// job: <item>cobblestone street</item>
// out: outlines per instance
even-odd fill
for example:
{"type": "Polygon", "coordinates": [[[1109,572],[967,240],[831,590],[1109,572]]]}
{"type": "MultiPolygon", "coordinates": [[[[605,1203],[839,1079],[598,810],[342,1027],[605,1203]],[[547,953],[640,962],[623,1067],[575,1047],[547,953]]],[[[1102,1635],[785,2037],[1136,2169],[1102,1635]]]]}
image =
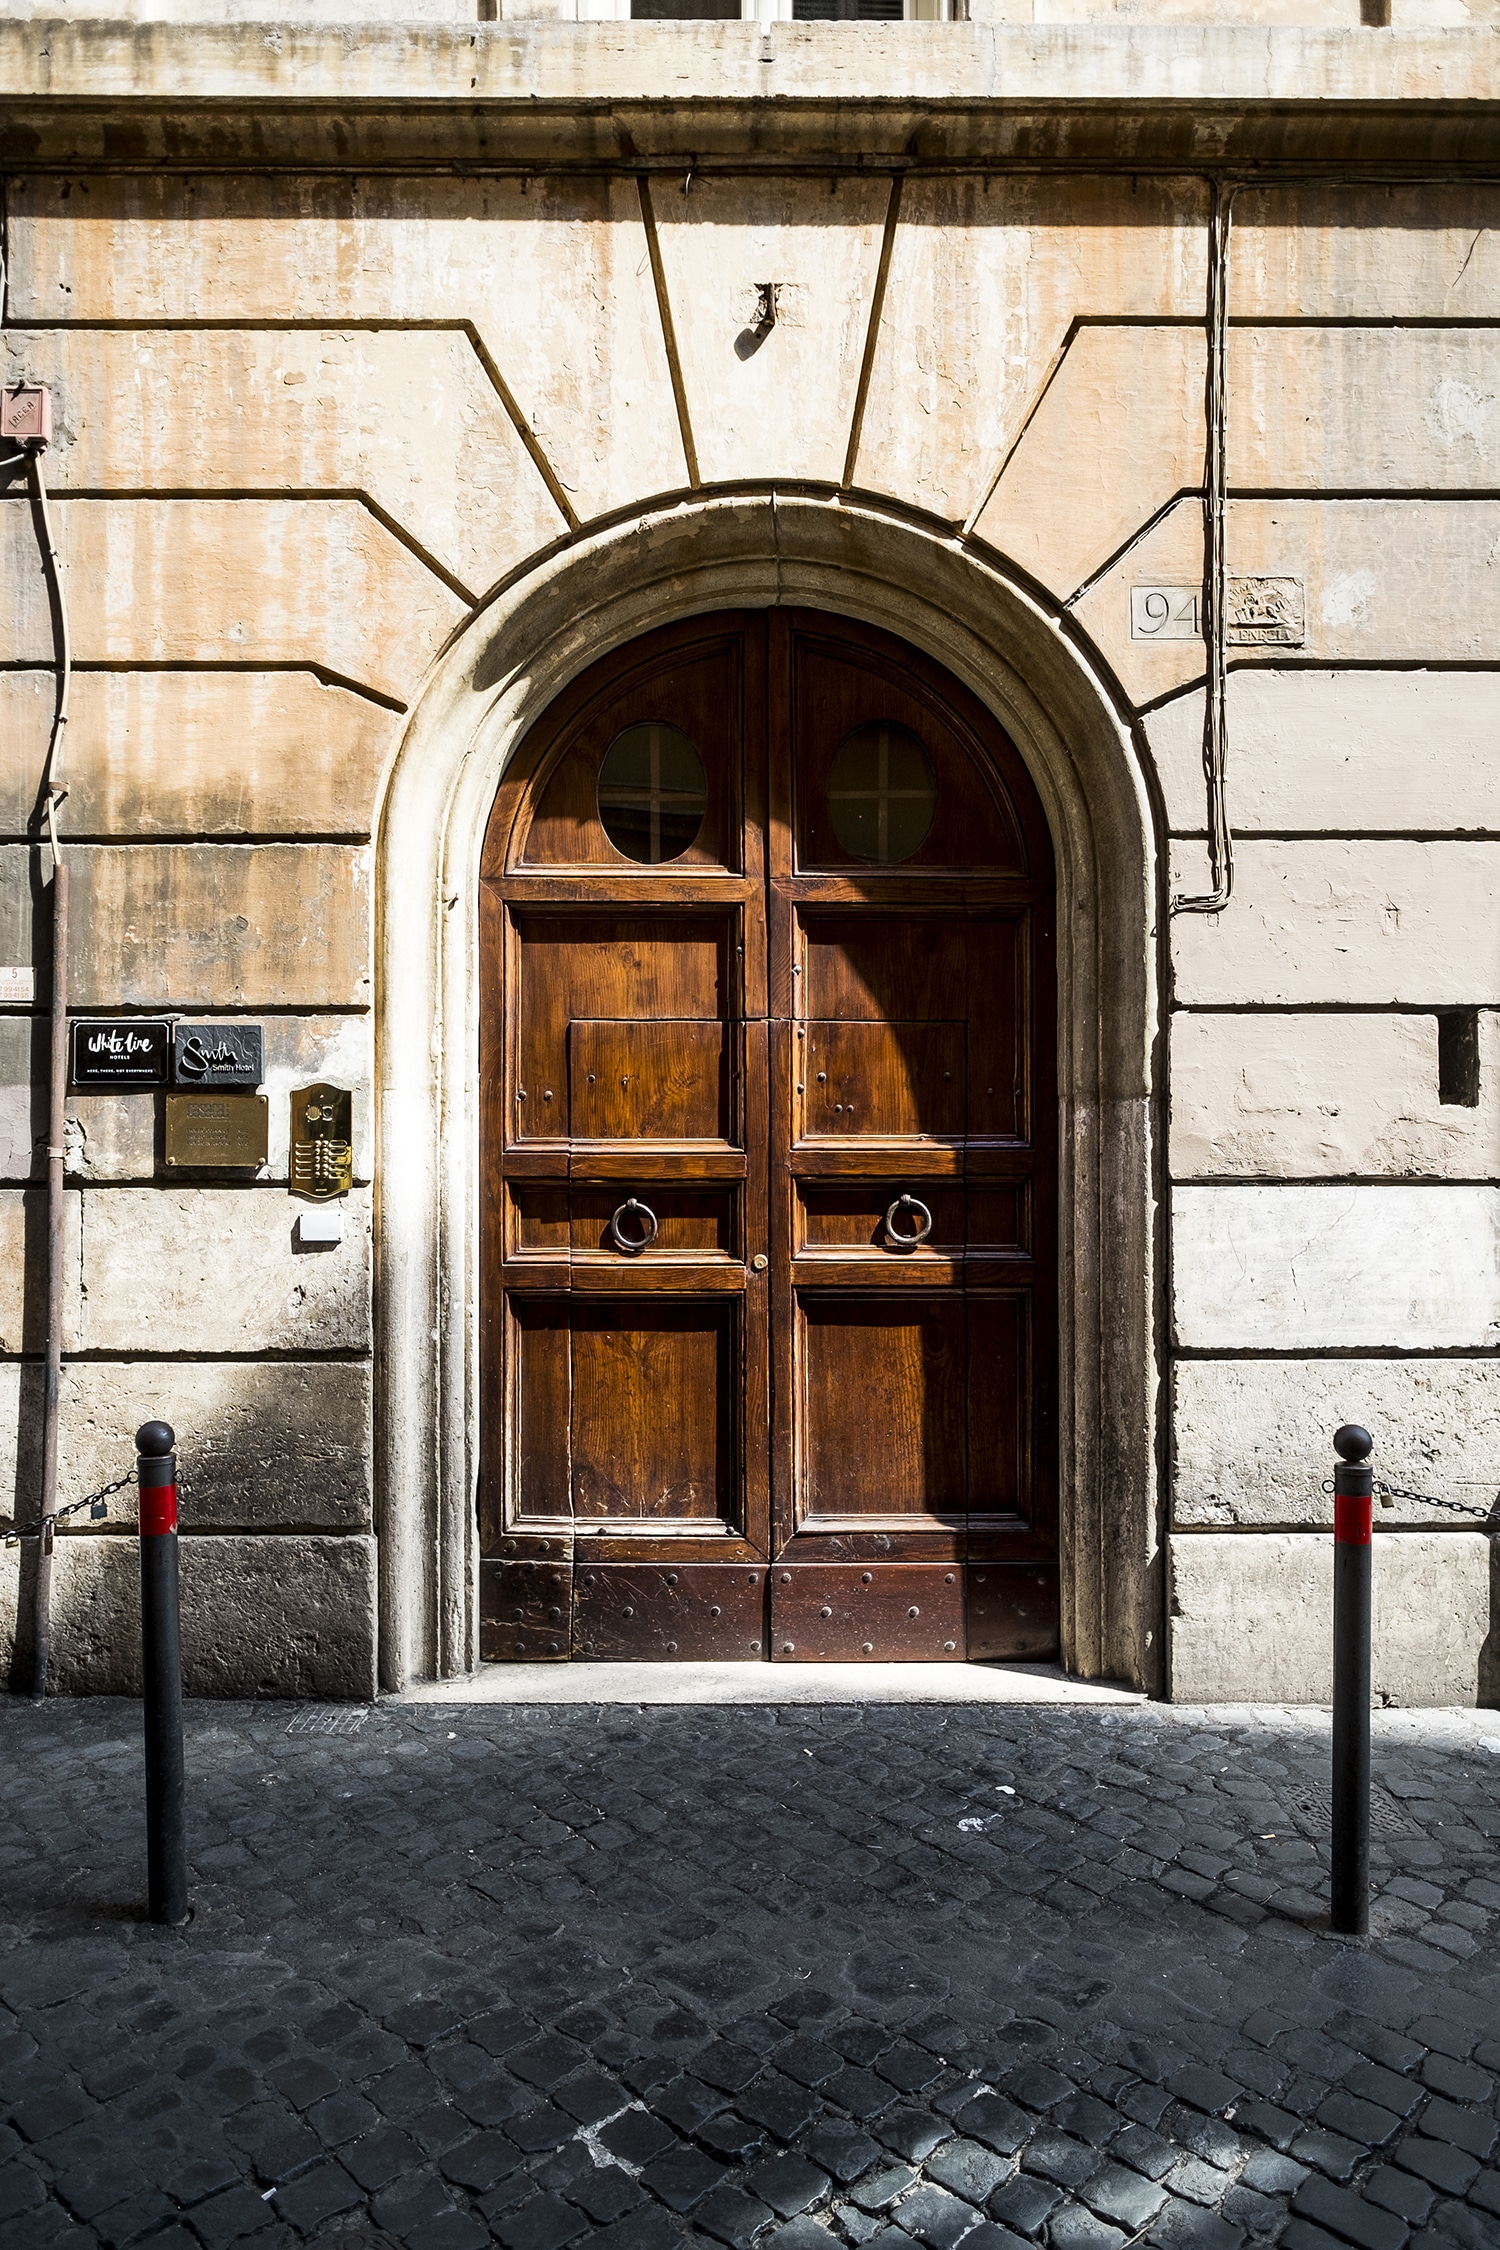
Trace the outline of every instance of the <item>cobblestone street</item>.
{"type": "Polygon", "coordinates": [[[1500,2245],[1496,2086],[1500,2071],[1500,1717],[1492,1713],[1376,1716],[1376,1935],[1366,1946],[1325,1934],[1327,1714],[1126,1707],[595,1708],[190,1706],[188,1757],[195,1919],[183,1934],[144,1927],[139,1711],[132,1703],[8,1703],[0,1717],[7,1777],[0,2025],[0,2238],[6,2249],[292,2250],[306,2240],[422,2250],[554,2250],[586,2241],[624,2250],[688,2243],[1056,2250],[1234,2250],[1241,2242],[1393,2250],[1500,2245]]]}

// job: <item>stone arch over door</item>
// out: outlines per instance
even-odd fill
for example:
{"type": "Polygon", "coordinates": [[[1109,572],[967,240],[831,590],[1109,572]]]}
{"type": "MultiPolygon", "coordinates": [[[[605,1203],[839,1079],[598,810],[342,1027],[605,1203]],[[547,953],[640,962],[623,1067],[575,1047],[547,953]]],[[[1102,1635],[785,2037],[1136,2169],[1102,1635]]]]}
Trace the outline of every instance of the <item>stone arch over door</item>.
{"type": "Polygon", "coordinates": [[[997,562],[872,504],[765,493],[653,510],[548,552],[494,594],[435,665],[390,775],[382,813],[377,880],[376,1279],[381,1671],[386,1686],[465,1672],[477,1662],[479,858],[487,819],[506,762],[535,719],[589,663],[654,626],[711,609],[795,606],[847,616],[896,634],[932,655],[989,707],[1021,752],[1046,810],[1057,867],[1060,1483],[1063,1660],[1076,1672],[1160,1685],[1162,1637],[1158,1468],[1153,1070],[1157,1022],[1155,845],[1147,796],[1128,727],[1081,643],[997,562]]]}

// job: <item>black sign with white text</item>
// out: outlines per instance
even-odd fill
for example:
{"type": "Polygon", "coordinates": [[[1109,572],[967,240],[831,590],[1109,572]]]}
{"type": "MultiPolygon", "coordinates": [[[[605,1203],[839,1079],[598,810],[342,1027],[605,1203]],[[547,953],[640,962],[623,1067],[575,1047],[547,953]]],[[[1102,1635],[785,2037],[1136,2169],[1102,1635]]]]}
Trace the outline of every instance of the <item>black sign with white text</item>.
{"type": "Polygon", "coordinates": [[[159,1086],[168,1082],[171,1047],[171,1027],[166,1021],[150,1019],[103,1019],[77,1018],[71,1024],[71,1084],[75,1089],[118,1090],[159,1086]]]}
{"type": "Polygon", "coordinates": [[[179,1087],[237,1088],[254,1089],[262,1083],[264,1072],[264,1038],[262,1025],[235,1023],[178,1023],[173,1028],[173,1079],[179,1087]]]}

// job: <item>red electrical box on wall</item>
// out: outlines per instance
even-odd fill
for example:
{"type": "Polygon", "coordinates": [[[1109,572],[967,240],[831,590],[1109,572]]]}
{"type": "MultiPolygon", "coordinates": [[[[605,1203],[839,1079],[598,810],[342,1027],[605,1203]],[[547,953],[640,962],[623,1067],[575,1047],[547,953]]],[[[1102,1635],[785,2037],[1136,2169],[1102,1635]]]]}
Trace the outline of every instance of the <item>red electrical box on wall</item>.
{"type": "Polygon", "coordinates": [[[0,393],[0,439],[34,443],[51,441],[51,395],[46,386],[22,382],[5,388],[0,393]]]}

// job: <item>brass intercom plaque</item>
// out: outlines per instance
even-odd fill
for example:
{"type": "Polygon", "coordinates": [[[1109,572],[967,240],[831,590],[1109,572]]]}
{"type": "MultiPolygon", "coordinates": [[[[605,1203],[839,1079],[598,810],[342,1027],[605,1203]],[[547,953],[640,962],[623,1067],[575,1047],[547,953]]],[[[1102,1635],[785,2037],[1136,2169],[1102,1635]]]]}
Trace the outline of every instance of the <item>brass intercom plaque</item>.
{"type": "Polygon", "coordinates": [[[196,1093],[169,1093],[165,1099],[165,1161],[168,1168],[251,1169],[266,1165],[268,1154],[268,1100],[261,1094],[196,1093]]]}
{"type": "Polygon", "coordinates": [[[289,1189],[296,1194],[321,1200],[347,1193],[353,1185],[352,1096],[350,1090],[321,1083],[291,1092],[289,1189]]]}

